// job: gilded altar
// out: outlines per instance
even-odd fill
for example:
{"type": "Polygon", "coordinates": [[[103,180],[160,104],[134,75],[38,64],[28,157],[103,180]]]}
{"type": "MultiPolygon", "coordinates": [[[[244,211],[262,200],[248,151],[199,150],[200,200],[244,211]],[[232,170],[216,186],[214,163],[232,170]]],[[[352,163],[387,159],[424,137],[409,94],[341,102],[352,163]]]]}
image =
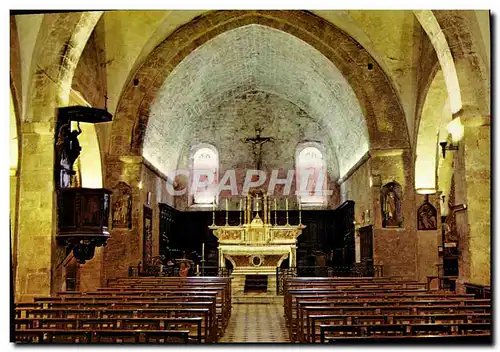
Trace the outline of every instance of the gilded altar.
{"type": "Polygon", "coordinates": [[[289,259],[289,266],[296,266],[296,246],[297,240],[305,226],[301,224],[293,225],[279,225],[271,223],[271,207],[265,195],[261,200],[265,204],[261,208],[257,202],[256,210],[253,206],[252,198],[248,197],[245,202],[243,223],[237,226],[223,225],[215,225],[209,226],[218,240],[218,259],[220,267],[226,267],[226,259],[230,262],[233,268],[233,282],[241,288],[246,275],[268,275],[268,292],[275,290],[275,280],[276,270],[284,260],[289,259]]]}

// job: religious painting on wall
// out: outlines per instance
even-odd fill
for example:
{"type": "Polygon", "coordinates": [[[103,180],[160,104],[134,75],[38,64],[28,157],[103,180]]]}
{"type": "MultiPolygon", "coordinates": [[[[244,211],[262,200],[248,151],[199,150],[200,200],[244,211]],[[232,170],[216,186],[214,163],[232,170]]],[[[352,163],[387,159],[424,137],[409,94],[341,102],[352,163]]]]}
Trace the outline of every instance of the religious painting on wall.
{"type": "Polygon", "coordinates": [[[417,212],[417,222],[418,230],[437,230],[437,212],[434,206],[428,202],[427,198],[419,208],[417,212]]]}
{"type": "Polygon", "coordinates": [[[125,228],[132,229],[132,190],[130,186],[124,182],[119,182],[117,186],[114,188],[113,195],[114,201],[113,205],[112,218],[112,228],[125,228]]]}
{"type": "Polygon", "coordinates": [[[152,263],[153,251],[153,247],[152,218],[152,209],[148,207],[144,206],[143,209],[143,261],[144,265],[149,265],[152,263]]]}
{"type": "Polygon", "coordinates": [[[398,227],[402,227],[402,218],[401,203],[402,195],[401,186],[396,182],[395,181],[388,183],[382,187],[380,197],[381,208],[382,214],[382,227],[385,228],[398,227]]]}

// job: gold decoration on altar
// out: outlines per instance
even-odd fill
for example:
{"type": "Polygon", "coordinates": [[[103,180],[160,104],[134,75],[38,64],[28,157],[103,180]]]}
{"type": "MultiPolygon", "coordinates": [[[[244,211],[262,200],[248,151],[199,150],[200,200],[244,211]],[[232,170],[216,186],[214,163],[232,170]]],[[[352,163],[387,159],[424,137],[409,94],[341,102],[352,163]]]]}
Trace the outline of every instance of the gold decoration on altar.
{"type": "MultiPolygon", "coordinates": [[[[276,270],[285,259],[289,258],[291,267],[296,265],[296,247],[297,237],[300,236],[305,226],[301,224],[290,224],[287,217],[287,224],[277,225],[276,214],[278,210],[276,198],[272,200],[262,191],[255,191],[239,201],[240,223],[235,226],[227,224],[227,214],[228,210],[226,205],[226,224],[209,226],[213,233],[218,239],[219,266],[224,267],[227,259],[233,264],[233,277],[242,276],[251,274],[268,275],[274,277],[276,270]],[[272,224],[272,211],[275,211],[274,224],[272,224]]],[[[288,202],[285,201],[285,211],[288,212],[288,202]]]]}

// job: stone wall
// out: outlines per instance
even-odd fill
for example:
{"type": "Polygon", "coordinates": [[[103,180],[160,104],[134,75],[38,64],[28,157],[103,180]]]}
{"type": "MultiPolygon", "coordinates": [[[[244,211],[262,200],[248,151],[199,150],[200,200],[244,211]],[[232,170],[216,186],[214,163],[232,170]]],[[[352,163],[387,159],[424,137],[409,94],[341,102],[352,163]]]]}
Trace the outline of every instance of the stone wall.
{"type": "Polygon", "coordinates": [[[340,185],[341,195],[341,202],[345,202],[347,200],[353,200],[355,203],[355,221],[362,224],[362,215],[366,210],[370,210],[371,217],[373,220],[373,204],[372,191],[370,185],[371,168],[370,167],[370,159],[368,159],[358,167],[356,171],[353,172],[351,176],[340,185]]]}
{"type": "Polygon", "coordinates": [[[127,276],[129,266],[135,266],[141,259],[140,247],[142,236],[139,231],[142,227],[142,210],[141,191],[139,187],[141,180],[143,166],[141,157],[128,157],[126,156],[114,157],[109,156],[106,165],[106,173],[105,188],[115,191],[111,199],[111,213],[113,210],[113,205],[116,199],[116,187],[120,181],[128,184],[132,190],[132,228],[115,228],[111,227],[110,232],[111,236],[106,245],[103,258],[105,263],[104,276],[108,279],[112,277],[127,276]]]}
{"type": "MultiPolygon", "coordinates": [[[[418,267],[417,276],[418,281],[422,282],[426,281],[427,276],[436,276],[438,273],[436,264],[442,264],[442,260],[439,256],[438,247],[442,245],[441,223],[440,208],[440,198],[436,195],[429,195],[429,202],[437,209],[437,230],[417,230],[418,252],[417,263],[418,267]]],[[[417,194],[415,198],[416,202],[415,207],[416,210],[424,203],[424,196],[417,194]]],[[[416,217],[415,222],[418,220],[416,217]]]]}
{"type": "MultiPolygon", "coordinates": [[[[278,178],[286,178],[286,170],[295,170],[295,162],[297,147],[301,142],[316,142],[324,147],[324,156],[326,160],[328,173],[329,189],[333,190],[333,195],[329,197],[328,207],[333,208],[339,204],[338,189],[334,181],[338,178],[338,169],[336,157],[331,140],[321,124],[310,117],[301,109],[287,100],[276,95],[258,91],[251,91],[226,101],[211,111],[193,127],[193,131],[183,146],[178,164],[178,169],[189,169],[192,155],[191,148],[201,143],[208,143],[216,147],[219,154],[219,178],[222,178],[226,170],[236,170],[236,176],[238,183],[238,191],[241,195],[246,170],[255,169],[255,161],[251,145],[242,141],[248,137],[255,137],[255,124],[259,124],[262,129],[262,137],[273,137],[274,141],[263,145],[261,169],[265,171],[269,180],[272,170],[280,170],[278,178]]],[[[188,197],[176,199],[175,205],[177,209],[183,210],[188,207],[188,197]]],[[[294,205],[295,182],[289,197],[290,207],[294,205]]],[[[230,197],[230,192],[220,194],[221,198],[230,197]]],[[[276,193],[283,197],[278,185],[276,193]]],[[[268,181],[262,187],[267,189],[268,181]]],[[[239,200],[234,200],[236,208],[239,200]]]]}
{"type": "Polygon", "coordinates": [[[406,279],[416,279],[417,269],[418,245],[417,247],[415,196],[413,177],[411,170],[413,158],[409,150],[395,150],[391,151],[371,151],[371,174],[381,176],[382,186],[394,180],[402,186],[402,195],[401,206],[403,217],[403,224],[401,228],[382,228],[382,217],[379,187],[372,187],[373,206],[374,240],[374,263],[384,265],[384,276],[397,276],[406,279]]]}
{"type": "MultiPolygon", "coordinates": [[[[146,205],[152,209],[153,219],[153,256],[159,256],[159,223],[160,221],[159,203],[164,203],[172,205],[173,199],[171,195],[167,193],[165,177],[151,166],[143,163],[142,174],[142,180],[141,197],[140,201],[142,205],[146,205]],[[150,203],[147,205],[147,200],[149,191],[151,193],[150,198],[150,203]]],[[[143,218],[144,214],[142,214],[143,206],[141,206],[141,220],[139,223],[140,243],[140,252],[142,258],[143,248],[143,218]]]]}

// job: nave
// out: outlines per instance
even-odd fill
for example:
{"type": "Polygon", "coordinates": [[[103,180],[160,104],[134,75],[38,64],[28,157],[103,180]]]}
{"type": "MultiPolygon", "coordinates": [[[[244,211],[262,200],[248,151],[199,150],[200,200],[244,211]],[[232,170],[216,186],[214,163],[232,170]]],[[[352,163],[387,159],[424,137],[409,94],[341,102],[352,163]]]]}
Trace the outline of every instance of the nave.
{"type": "Polygon", "coordinates": [[[290,343],[283,313],[283,306],[280,304],[267,304],[234,304],[231,317],[229,320],[228,327],[223,338],[221,339],[221,343],[290,343]]]}
{"type": "Polygon", "coordinates": [[[33,302],[18,302],[15,309],[15,338],[18,343],[199,343],[278,343],[283,342],[314,343],[333,343],[356,342],[379,343],[418,342],[491,343],[491,299],[479,296],[480,292],[462,294],[445,290],[431,290],[427,283],[386,278],[356,277],[300,277],[284,279],[283,304],[231,304],[231,279],[218,277],[193,277],[185,278],[143,277],[117,279],[94,292],[63,292],[51,297],[36,297],[33,302]]]}

